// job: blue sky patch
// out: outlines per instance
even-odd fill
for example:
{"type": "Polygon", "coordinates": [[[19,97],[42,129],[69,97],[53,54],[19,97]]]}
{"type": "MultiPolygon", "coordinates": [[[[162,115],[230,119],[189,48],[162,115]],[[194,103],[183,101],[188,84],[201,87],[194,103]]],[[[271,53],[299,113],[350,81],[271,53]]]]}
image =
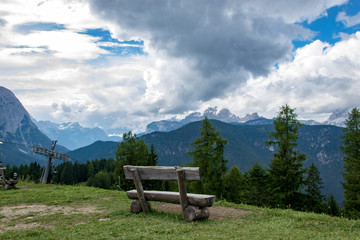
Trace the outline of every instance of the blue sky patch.
{"type": "Polygon", "coordinates": [[[66,29],[64,25],[62,24],[53,23],[47,22],[49,23],[43,22],[31,22],[19,25],[18,25],[15,27],[16,31],[24,34],[28,34],[35,31],[47,31],[62,30],[66,29]]]}
{"type": "Polygon", "coordinates": [[[293,41],[294,49],[295,50],[308,44],[316,40],[321,40],[322,42],[326,42],[332,45],[341,40],[340,33],[352,34],[360,30],[360,25],[356,25],[352,27],[346,27],[342,21],[337,20],[339,13],[344,12],[349,16],[353,16],[359,13],[360,9],[360,1],[350,1],[349,3],[344,5],[333,7],[327,10],[327,15],[324,16],[310,23],[306,21],[300,23],[300,25],[314,32],[314,39],[304,40],[306,41],[296,40],[293,41]]]}
{"type": "Polygon", "coordinates": [[[102,29],[98,28],[100,29],[87,29],[86,31],[80,32],[78,33],[80,34],[84,34],[95,37],[99,38],[100,39],[96,42],[100,48],[104,49],[111,53],[111,55],[120,56],[140,55],[144,55],[146,54],[143,50],[144,42],[141,40],[136,41],[136,40],[123,41],[119,41],[119,40],[112,37],[109,31],[109,30],[102,29]]]}

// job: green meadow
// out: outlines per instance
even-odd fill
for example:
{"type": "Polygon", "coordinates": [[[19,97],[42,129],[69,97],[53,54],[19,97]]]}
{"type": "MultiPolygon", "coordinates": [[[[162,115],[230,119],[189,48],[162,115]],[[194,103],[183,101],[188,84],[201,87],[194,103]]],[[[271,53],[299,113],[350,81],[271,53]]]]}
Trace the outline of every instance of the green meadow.
{"type": "MultiPolygon", "coordinates": [[[[227,209],[226,214],[221,218],[189,223],[182,220],[180,212],[153,210],[148,214],[131,214],[129,208],[131,201],[127,197],[125,193],[113,190],[106,190],[82,186],[43,185],[20,182],[16,189],[6,190],[0,189],[0,239],[360,239],[360,221],[317,214],[275,209],[258,208],[246,205],[229,203],[221,201],[209,209],[215,213],[227,209]],[[238,214],[241,210],[245,214],[238,214]]],[[[151,203],[156,205],[161,203],[151,203]]]]}

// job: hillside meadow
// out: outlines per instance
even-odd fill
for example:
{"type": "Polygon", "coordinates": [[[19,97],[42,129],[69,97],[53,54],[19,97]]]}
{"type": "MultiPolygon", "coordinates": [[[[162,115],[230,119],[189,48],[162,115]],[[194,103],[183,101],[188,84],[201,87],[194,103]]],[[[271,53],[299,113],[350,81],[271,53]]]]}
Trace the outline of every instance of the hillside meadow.
{"type": "Polygon", "coordinates": [[[105,190],[82,186],[43,185],[20,182],[17,189],[6,190],[0,189],[0,239],[360,239],[360,221],[333,217],[323,215],[285,210],[260,208],[239,204],[233,204],[221,201],[210,208],[211,216],[209,220],[189,223],[182,220],[180,210],[177,205],[170,205],[159,203],[152,203],[153,209],[151,213],[132,214],[129,210],[130,202],[125,193],[113,190],[105,190]]]}

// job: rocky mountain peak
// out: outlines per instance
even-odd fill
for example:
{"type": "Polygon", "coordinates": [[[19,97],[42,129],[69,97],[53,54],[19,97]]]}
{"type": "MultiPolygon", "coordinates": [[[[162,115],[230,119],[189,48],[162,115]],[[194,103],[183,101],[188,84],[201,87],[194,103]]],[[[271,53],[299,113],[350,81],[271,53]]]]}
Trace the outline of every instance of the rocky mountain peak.
{"type": "Polygon", "coordinates": [[[21,103],[16,97],[10,90],[0,86],[0,112],[2,113],[0,117],[0,134],[3,136],[10,134],[14,135],[24,119],[30,120],[31,118],[29,114],[25,109],[21,103]]]}
{"type": "Polygon", "coordinates": [[[348,116],[348,112],[352,111],[351,110],[351,108],[346,108],[348,109],[338,109],[330,115],[330,117],[323,123],[327,125],[332,125],[341,127],[345,127],[345,121],[348,116]]]}
{"type": "Polygon", "coordinates": [[[50,141],[45,135],[41,133],[34,123],[33,123],[29,114],[18,99],[13,92],[6,88],[0,86],[0,113],[1,111],[0,120],[0,139],[7,141],[19,143],[27,145],[32,145],[36,144],[41,145],[47,145],[50,141]]]}

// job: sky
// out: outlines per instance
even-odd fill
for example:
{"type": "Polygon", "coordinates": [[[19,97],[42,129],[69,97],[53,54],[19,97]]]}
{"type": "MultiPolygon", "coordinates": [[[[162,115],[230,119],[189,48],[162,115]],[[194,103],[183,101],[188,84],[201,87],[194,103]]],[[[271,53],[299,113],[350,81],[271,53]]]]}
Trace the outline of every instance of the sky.
{"type": "Polygon", "coordinates": [[[209,107],[226,108],[240,117],[253,112],[268,118],[276,116],[280,106],[287,104],[296,109],[299,119],[326,120],[335,110],[359,107],[360,97],[360,0],[213,0],[140,0],[125,1],[119,0],[0,0],[0,85],[12,90],[35,120],[49,120],[55,122],[78,122],[85,127],[124,128],[138,132],[143,131],[148,123],[158,120],[180,118],[194,111],[203,111],[209,107]]]}

